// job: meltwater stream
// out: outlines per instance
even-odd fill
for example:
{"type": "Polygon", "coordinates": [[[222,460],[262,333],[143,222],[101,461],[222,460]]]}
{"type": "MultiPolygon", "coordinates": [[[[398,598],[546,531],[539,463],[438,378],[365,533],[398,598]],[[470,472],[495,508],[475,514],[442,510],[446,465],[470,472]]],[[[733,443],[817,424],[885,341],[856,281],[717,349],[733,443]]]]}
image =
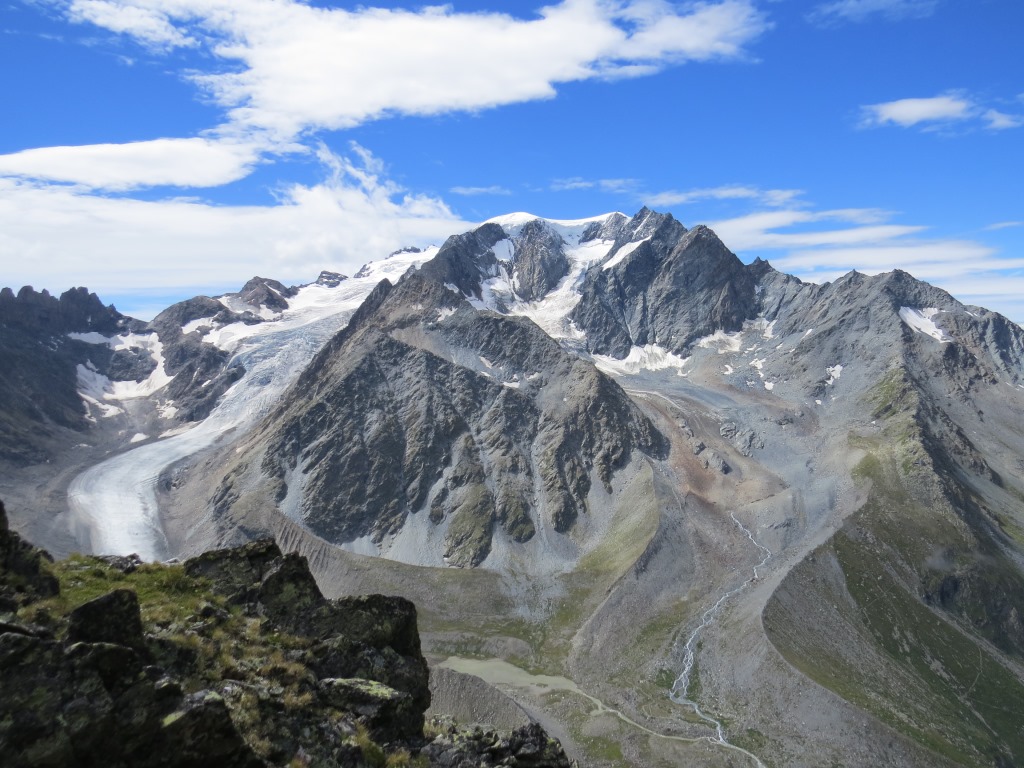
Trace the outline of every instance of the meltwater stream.
{"type": "Polygon", "coordinates": [[[714,727],[716,736],[707,740],[743,754],[751,758],[759,768],[765,768],[759,758],[750,752],[729,742],[726,738],[721,722],[703,711],[698,703],[687,696],[695,666],[697,646],[700,634],[714,619],[728,599],[742,591],[752,582],[757,579],[759,569],[764,567],[772,556],[772,552],[756,540],[751,531],[736,518],[735,513],[730,512],[731,519],[747,537],[763,554],[761,561],[752,568],[753,574],[752,578],[724,594],[702,614],[700,623],[688,636],[684,649],[683,670],[674,682],[670,694],[670,699],[675,703],[689,707],[703,721],[714,727]]]}

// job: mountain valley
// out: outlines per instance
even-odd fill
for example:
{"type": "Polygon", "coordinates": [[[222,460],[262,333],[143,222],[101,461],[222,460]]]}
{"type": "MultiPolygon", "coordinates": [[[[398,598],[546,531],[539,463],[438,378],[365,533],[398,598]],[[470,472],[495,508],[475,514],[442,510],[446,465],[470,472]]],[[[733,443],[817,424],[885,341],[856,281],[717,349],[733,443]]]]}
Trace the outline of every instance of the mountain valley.
{"type": "Polygon", "coordinates": [[[13,530],[61,558],[79,552],[168,561],[268,537],[305,557],[321,591],[330,599],[380,592],[415,602],[424,654],[433,667],[471,672],[507,693],[585,766],[1024,766],[1024,328],[897,270],[874,276],[852,273],[824,285],[804,283],[759,260],[744,265],[710,229],[644,210],[564,222],[511,213],[426,250],[407,249],[370,263],[350,278],[330,271],[303,287],[255,277],[236,293],[175,303],[148,323],[123,316],[80,287],[57,297],[27,289],[0,292],[0,490],[13,530]]]}

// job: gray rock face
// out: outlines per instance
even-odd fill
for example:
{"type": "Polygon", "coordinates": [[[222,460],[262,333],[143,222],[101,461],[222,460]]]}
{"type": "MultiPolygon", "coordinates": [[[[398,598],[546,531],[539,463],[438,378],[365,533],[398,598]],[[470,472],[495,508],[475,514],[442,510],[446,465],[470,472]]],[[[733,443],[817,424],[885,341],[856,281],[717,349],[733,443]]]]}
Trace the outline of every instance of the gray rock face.
{"type": "Polygon", "coordinates": [[[166,389],[166,396],[175,402],[177,419],[184,422],[200,420],[208,416],[221,397],[245,372],[243,367],[230,365],[231,355],[212,344],[202,341],[203,334],[196,330],[184,335],[182,327],[196,320],[208,320],[210,329],[233,323],[259,324],[264,320],[256,313],[264,308],[276,313],[288,308],[287,299],[294,296],[298,289],[287,287],[275,280],[254,277],[238,292],[227,296],[252,308],[239,312],[229,309],[219,300],[202,295],[176,304],[163,311],[150,323],[149,328],[157,333],[164,349],[165,370],[173,379],[166,389]]]}
{"type": "Polygon", "coordinates": [[[320,274],[315,282],[316,284],[331,288],[337,287],[343,281],[349,279],[344,275],[340,273],[324,270],[320,274]]]}
{"type": "MultiPolygon", "coordinates": [[[[636,449],[660,456],[665,441],[613,381],[565,351],[529,321],[480,312],[436,281],[410,273],[394,289],[384,282],[303,374],[278,411],[265,422],[259,443],[266,446],[258,465],[276,482],[278,500],[285,503],[291,483],[301,483],[300,516],[306,526],[329,541],[347,542],[367,535],[378,541],[401,530],[410,514],[424,514],[433,525],[446,525],[445,556],[452,565],[477,566],[488,556],[496,529],[519,543],[532,538],[542,509],[557,532],[569,532],[578,516],[586,513],[592,473],[608,488],[614,471],[624,465],[636,449]]],[[[215,512],[224,515],[239,498],[230,476],[215,496],[215,512]]]]}
{"type": "Polygon", "coordinates": [[[224,392],[244,374],[244,369],[228,366],[230,355],[212,344],[203,342],[201,334],[197,331],[187,334],[182,333],[182,327],[195,320],[209,319],[211,328],[234,322],[260,322],[255,315],[242,316],[227,309],[219,302],[209,297],[201,296],[171,306],[159,314],[149,325],[157,334],[163,346],[165,372],[173,378],[166,391],[166,396],[174,400],[178,409],[177,418],[182,421],[191,421],[206,418],[224,392]]]}
{"type": "Polygon", "coordinates": [[[695,340],[719,330],[733,331],[741,328],[744,320],[754,317],[754,280],[742,264],[708,228],[699,226],[689,232],[672,217],[643,209],[619,230],[607,263],[613,262],[625,248],[632,249],[610,268],[594,267],[588,271],[580,300],[570,317],[587,335],[588,351],[623,358],[633,346],[657,343],[674,352],[682,352],[695,340]]]}
{"type": "Polygon", "coordinates": [[[431,707],[426,716],[448,716],[463,724],[510,730],[527,725],[533,722],[525,710],[507,695],[478,677],[443,667],[432,667],[430,673],[431,707]]]}
{"type": "Polygon", "coordinates": [[[534,220],[524,225],[515,239],[515,252],[511,263],[513,278],[513,286],[519,296],[526,301],[534,301],[540,299],[556,287],[561,279],[568,273],[569,263],[564,252],[564,244],[561,238],[540,220],[534,220]]]}
{"type": "Polygon", "coordinates": [[[450,237],[442,246],[435,258],[420,268],[419,275],[442,285],[453,285],[464,295],[480,298],[482,278],[497,274],[499,263],[492,249],[499,242],[508,238],[505,233],[497,224],[489,223],[470,232],[450,237]]]}
{"type": "Polygon", "coordinates": [[[259,277],[254,277],[247,282],[238,293],[237,296],[248,304],[258,308],[263,307],[277,312],[285,310],[289,307],[287,300],[295,295],[298,289],[294,287],[287,287],[276,280],[259,277]]]}
{"type": "Polygon", "coordinates": [[[58,450],[66,430],[81,432],[89,428],[86,410],[77,392],[77,364],[91,364],[102,372],[112,372],[116,377],[125,367],[146,366],[145,361],[136,362],[128,351],[115,358],[109,349],[97,350],[96,346],[67,338],[70,332],[97,332],[107,334],[140,329],[144,324],[122,315],[112,306],[104,306],[95,294],[84,288],[74,288],[57,297],[25,287],[15,295],[8,287],[0,290],[0,445],[0,459],[18,467],[45,462],[58,450]]]}

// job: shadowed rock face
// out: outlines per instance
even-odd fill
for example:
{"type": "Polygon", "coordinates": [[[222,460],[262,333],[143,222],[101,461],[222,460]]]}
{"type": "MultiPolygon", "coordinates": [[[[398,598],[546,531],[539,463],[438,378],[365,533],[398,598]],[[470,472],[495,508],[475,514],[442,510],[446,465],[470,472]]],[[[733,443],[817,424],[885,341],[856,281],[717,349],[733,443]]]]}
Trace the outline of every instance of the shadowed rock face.
{"type": "Polygon", "coordinates": [[[568,273],[569,263],[564,252],[564,244],[561,238],[539,220],[534,220],[523,226],[517,237],[514,257],[511,263],[514,285],[517,294],[525,301],[539,300],[556,287],[561,279],[568,273]]]}
{"type": "Polygon", "coordinates": [[[109,334],[142,327],[140,323],[120,314],[111,306],[104,306],[96,295],[81,287],[68,290],[57,299],[46,291],[38,292],[25,286],[16,295],[8,288],[0,289],[0,404],[0,458],[18,466],[41,463],[52,457],[63,430],[83,431],[88,428],[85,408],[77,390],[77,366],[95,359],[96,367],[115,376],[131,372],[137,363],[128,351],[116,356],[107,349],[98,354],[93,345],[69,339],[67,333],[93,331],[109,334]]]}
{"type": "MultiPolygon", "coordinates": [[[[368,535],[378,541],[401,530],[410,514],[425,514],[432,525],[446,525],[445,556],[452,565],[479,565],[489,553],[496,529],[521,543],[535,534],[538,514],[545,514],[556,531],[567,532],[587,509],[592,473],[609,489],[613,472],[627,463],[635,449],[659,456],[666,450],[664,440],[618,386],[586,362],[568,354],[529,321],[474,311],[463,299],[422,274],[410,274],[394,288],[385,283],[371,296],[346,328],[319,354],[262,429],[262,469],[278,482],[278,499],[284,501],[297,473],[301,473],[301,517],[316,534],[339,543],[368,535]]],[[[230,505],[236,497],[224,487],[217,495],[230,505]]]]}
{"type": "Polygon", "coordinates": [[[755,283],[749,272],[711,230],[700,225],[689,232],[671,216],[643,209],[620,229],[609,255],[612,263],[621,251],[627,254],[611,267],[594,266],[587,274],[580,301],[572,312],[572,319],[587,335],[587,344],[590,351],[619,358],[625,357],[633,346],[657,343],[674,352],[685,351],[694,340],[719,330],[734,331],[742,327],[743,321],[756,316],[755,283]]]}
{"type": "Polygon", "coordinates": [[[46,563],[53,561],[46,552],[35,548],[26,542],[15,532],[10,530],[3,502],[0,500],[0,613],[13,612],[23,603],[55,595],[58,591],[57,581],[46,568],[46,563]]]}
{"type": "Polygon", "coordinates": [[[499,261],[492,250],[496,243],[506,239],[506,234],[498,224],[490,223],[482,226],[470,232],[450,237],[442,246],[435,258],[420,268],[419,275],[442,285],[450,285],[456,287],[463,295],[481,297],[481,279],[495,274],[499,261]]]}
{"type": "Polygon", "coordinates": [[[570,768],[561,747],[535,725],[522,726],[508,737],[475,738],[451,726],[432,739],[423,737],[424,713],[430,703],[427,666],[421,653],[414,606],[406,600],[378,595],[331,601],[322,597],[303,557],[282,554],[273,541],[258,541],[239,549],[210,552],[176,567],[139,565],[128,558],[91,558],[45,567],[48,558],[10,533],[0,504],[0,583],[9,602],[0,603],[0,742],[3,765],[13,768],[111,766],[130,768],[254,768],[300,762],[317,765],[376,765],[411,753],[421,755],[423,766],[492,765],[570,768]],[[94,590],[113,580],[125,585],[67,610],[49,567],[67,576],[74,590],[94,590]],[[147,595],[142,605],[135,588],[147,595]],[[162,619],[143,619],[145,611],[162,619]]]}

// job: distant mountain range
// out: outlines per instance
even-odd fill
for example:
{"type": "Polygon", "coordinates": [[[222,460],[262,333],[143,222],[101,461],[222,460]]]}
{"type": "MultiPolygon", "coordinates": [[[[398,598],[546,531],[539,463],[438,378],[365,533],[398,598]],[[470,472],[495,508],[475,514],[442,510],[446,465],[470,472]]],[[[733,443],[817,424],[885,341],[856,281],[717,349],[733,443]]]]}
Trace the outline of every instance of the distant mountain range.
{"type": "Polygon", "coordinates": [[[804,283],[760,260],[744,265],[710,229],[647,210],[558,222],[518,213],[500,217],[427,250],[403,249],[348,276],[325,272],[309,285],[291,287],[257,276],[236,293],[181,301],[146,323],[123,316],[81,287],[57,297],[27,289],[0,292],[0,489],[16,529],[57,554],[79,549],[165,560],[269,535],[306,553],[325,592],[345,593],[374,582],[417,600],[427,654],[498,656],[568,677],[632,714],[602,735],[550,700],[538,705],[566,731],[559,736],[588,765],[722,764],[801,765],[1024,765],[1024,328],[897,270],[872,277],[854,272],[826,285],[804,283]],[[680,741],[642,735],[629,721],[680,741]],[[602,752],[600,739],[612,739],[619,753],[602,752]]]}

